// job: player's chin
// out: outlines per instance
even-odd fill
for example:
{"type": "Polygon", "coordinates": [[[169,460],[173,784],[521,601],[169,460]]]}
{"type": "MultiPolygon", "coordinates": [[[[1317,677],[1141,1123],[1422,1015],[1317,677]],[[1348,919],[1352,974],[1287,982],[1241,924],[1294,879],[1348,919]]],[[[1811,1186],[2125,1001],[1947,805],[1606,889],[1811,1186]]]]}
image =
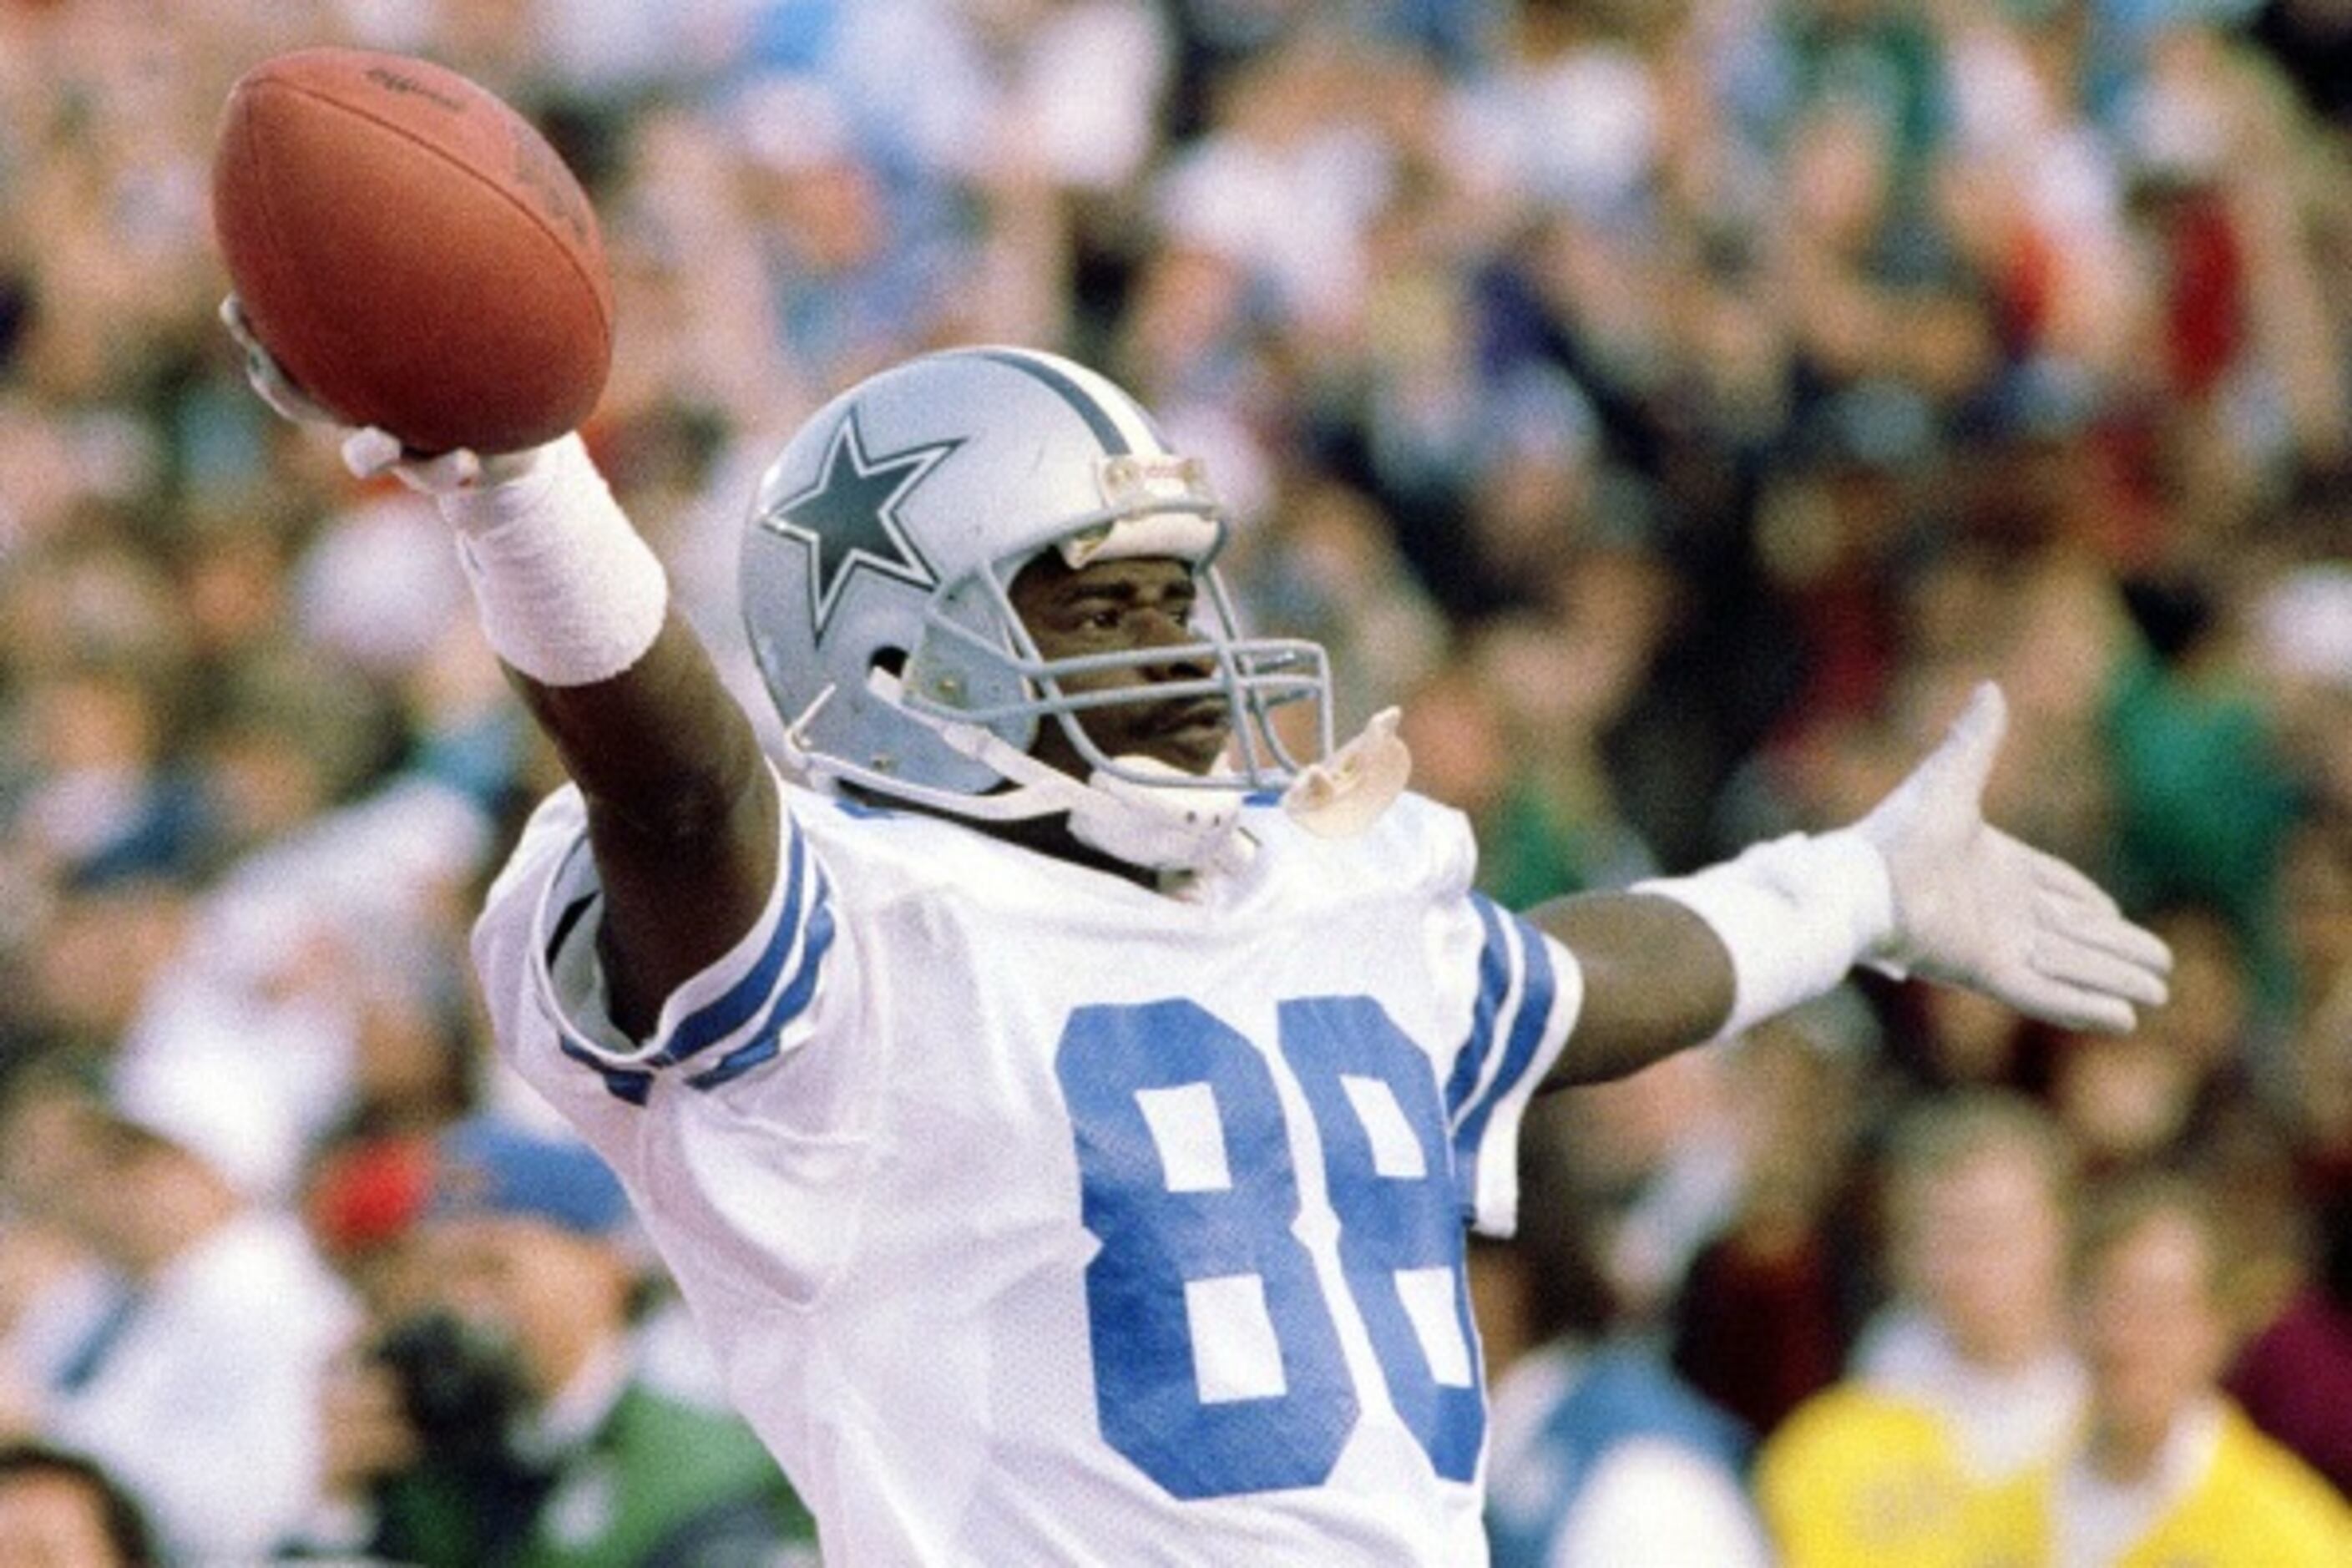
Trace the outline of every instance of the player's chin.
{"type": "Polygon", "coordinates": [[[1087,736],[1107,756],[1145,757],[1186,774],[1199,777],[1223,769],[1232,738],[1232,727],[1223,703],[1212,700],[1199,700],[1149,708],[1106,709],[1091,716],[1087,736]]]}
{"type": "Polygon", "coordinates": [[[1221,721],[1200,721],[1153,734],[1142,750],[1156,759],[1192,776],[1202,776],[1223,766],[1231,740],[1231,726],[1221,721]]]}

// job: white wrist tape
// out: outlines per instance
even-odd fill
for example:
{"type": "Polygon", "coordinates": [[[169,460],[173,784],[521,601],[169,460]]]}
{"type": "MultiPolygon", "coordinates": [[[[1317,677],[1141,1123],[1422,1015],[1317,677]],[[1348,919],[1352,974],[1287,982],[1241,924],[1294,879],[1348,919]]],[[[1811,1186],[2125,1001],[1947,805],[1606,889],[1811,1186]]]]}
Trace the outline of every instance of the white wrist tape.
{"type": "Polygon", "coordinates": [[[482,626],[494,651],[510,667],[545,686],[582,686],[611,678],[634,665],[650,647],[664,623],[667,603],[667,578],[658,560],[631,525],[576,434],[548,447],[523,474],[500,483],[444,493],[437,499],[444,516],[457,531],[459,558],[474,591],[482,626]]]}
{"type": "Polygon", "coordinates": [[[1894,896],[1885,860],[1871,844],[1848,829],[1813,837],[1797,834],[1752,847],[1737,858],[1688,876],[1642,882],[1633,890],[1669,897],[1697,913],[1721,939],[1731,957],[1736,978],[1734,1009],[1721,1034],[1734,1034],[1833,988],[1855,963],[1875,953],[1895,930],[1894,896]]]}

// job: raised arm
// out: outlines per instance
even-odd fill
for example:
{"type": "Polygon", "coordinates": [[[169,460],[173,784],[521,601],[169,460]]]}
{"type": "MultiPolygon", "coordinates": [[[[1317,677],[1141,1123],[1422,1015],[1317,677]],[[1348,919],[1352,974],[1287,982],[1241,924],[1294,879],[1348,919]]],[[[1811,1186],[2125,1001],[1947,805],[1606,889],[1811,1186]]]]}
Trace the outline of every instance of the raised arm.
{"type": "MultiPolygon", "coordinates": [[[[377,458],[432,494],[453,528],[489,642],[583,794],[604,899],[598,935],[613,1021],[636,1037],[651,1033],[663,998],[751,930],[774,881],[781,804],[749,719],[722,683],[699,639],[669,603],[663,570],[624,515],[576,435],[467,478],[406,463],[378,447],[377,458]]],[[[352,442],[353,467],[365,467],[368,452],[352,442]]]]}
{"type": "Polygon", "coordinates": [[[590,840],[604,893],[599,935],[613,1022],[640,1038],[653,1028],[662,999],[751,930],[774,882],[782,806],[751,721],[718,676],[700,640],[670,604],[664,570],[625,516],[576,434],[531,450],[483,459],[463,450],[420,459],[379,430],[346,430],[289,382],[247,329],[232,299],[222,317],[245,350],[255,389],[284,416],[340,430],[346,465],[362,477],[388,472],[434,499],[453,529],[489,643],[585,798],[590,840]]]}
{"type": "Polygon", "coordinates": [[[2126,919],[2105,891],[2078,871],[1984,822],[1980,800],[2006,726],[2006,704],[1997,687],[1982,685],[1943,743],[1858,824],[1827,834],[1775,840],[1692,876],[1640,885],[1633,891],[1564,898],[1528,912],[1578,955],[1586,990],[1580,1016],[1547,1088],[1622,1076],[1685,1047],[1739,1030],[1832,987],[1858,963],[1969,987],[2062,1027],[2122,1033],[2136,1026],[2136,1008],[2163,1003],[2171,955],[2158,938],[2126,919]]]}
{"type": "Polygon", "coordinates": [[[753,924],[773,886],[780,826],[780,802],[751,723],[718,677],[698,638],[673,608],[644,657],[618,675],[586,686],[549,686],[507,666],[509,677],[586,798],[591,845],[605,895],[601,949],[614,1022],[636,1037],[651,1033],[662,998],[723,953],[753,924]]]}

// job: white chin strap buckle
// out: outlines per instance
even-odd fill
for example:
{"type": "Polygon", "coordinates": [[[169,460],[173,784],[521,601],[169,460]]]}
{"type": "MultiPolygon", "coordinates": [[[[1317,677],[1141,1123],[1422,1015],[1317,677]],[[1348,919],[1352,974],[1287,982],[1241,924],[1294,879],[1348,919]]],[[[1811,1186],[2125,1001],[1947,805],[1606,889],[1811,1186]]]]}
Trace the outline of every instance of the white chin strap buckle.
{"type": "Polygon", "coordinates": [[[1244,795],[1239,791],[1194,785],[1180,769],[1150,756],[1129,755],[1116,759],[1116,766],[1129,774],[1165,776],[1172,783],[1163,785],[1097,769],[1071,804],[1068,821],[1072,835],[1085,844],[1130,863],[1161,870],[1196,870],[1214,862],[1233,845],[1244,795]]]}
{"type": "Polygon", "coordinates": [[[1403,790],[1411,774],[1411,753],[1397,732],[1402,710],[1391,707],[1375,715],[1364,730],[1324,761],[1299,773],[1281,799],[1285,810],[1301,827],[1321,837],[1351,837],[1370,827],[1403,790]]]}

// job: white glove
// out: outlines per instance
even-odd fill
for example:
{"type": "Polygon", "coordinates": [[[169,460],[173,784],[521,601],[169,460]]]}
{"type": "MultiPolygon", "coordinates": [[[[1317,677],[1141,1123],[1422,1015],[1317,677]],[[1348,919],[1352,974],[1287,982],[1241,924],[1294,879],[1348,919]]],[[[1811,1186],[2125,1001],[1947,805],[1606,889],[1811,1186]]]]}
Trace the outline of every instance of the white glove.
{"type": "Polygon", "coordinates": [[[389,473],[417,491],[436,496],[491,487],[530,472],[539,464],[544,447],[485,458],[464,447],[431,455],[411,452],[392,433],[373,426],[354,426],[305,392],[282,368],[253,331],[234,292],[223,300],[218,316],[244,353],[247,378],[257,394],[278,414],[294,423],[330,428],[338,434],[343,465],[356,479],[370,479],[389,473]]]}
{"type": "Polygon", "coordinates": [[[1894,896],[1895,931],[1871,960],[1899,973],[1907,971],[1983,992],[2028,1015],[2069,1029],[2126,1033],[2137,1024],[2135,1007],[2163,1005],[2172,959],[2163,941],[2124,917],[2112,899],[2082,872],[1985,823],[1980,800],[2007,724],[2007,704],[1997,685],[1981,684],[1941,745],[1854,827],[1885,860],[1894,896]]]}

